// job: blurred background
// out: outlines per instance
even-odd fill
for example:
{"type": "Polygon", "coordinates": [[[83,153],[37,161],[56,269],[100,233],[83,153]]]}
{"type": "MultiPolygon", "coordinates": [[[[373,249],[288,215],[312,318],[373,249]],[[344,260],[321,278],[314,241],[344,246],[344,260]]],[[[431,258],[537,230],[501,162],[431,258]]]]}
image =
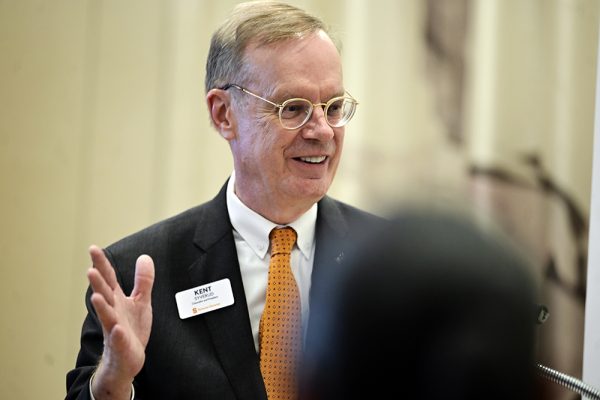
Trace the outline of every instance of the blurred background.
{"type": "MultiPolygon", "coordinates": [[[[65,393],[65,373],[74,366],[83,317],[89,244],[105,245],[159,220],[212,198],[233,170],[228,146],[210,126],[204,102],[204,66],[211,34],[237,1],[229,0],[0,0],[0,153],[1,221],[0,338],[0,399],[62,398],[65,393]]],[[[542,301],[551,310],[548,322],[539,328],[539,362],[580,378],[581,374],[587,247],[600,1],[596,0],[310,0],[288,1],[323,17],[343,41],[345,86],[360,103],[355,119],[348,125],[343,159],[330,195],[381,215],[403,205],[416,204],[455,208],[473,212],[508,234],[534,261],[542,301]]],[[[572,399],[576,396],[549,384],[545,398],[572,399]]]]}

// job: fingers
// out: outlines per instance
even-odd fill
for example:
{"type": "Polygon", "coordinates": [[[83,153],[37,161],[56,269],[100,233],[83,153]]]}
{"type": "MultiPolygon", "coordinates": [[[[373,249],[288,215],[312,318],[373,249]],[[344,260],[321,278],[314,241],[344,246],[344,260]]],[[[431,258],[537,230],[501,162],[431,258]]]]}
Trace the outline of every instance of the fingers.
{"type": "Polygon", "coordinates": [[[151,299],[151,293],[155,276],[154,265],[152,258],[146,255],[142,255],[137,258],[134,282],[134,287],[130,296],[134,298],[138,301],[149,303],[151,299]]]}
{"type": "Polygon", "coordinates": [[[87,276],[91,286],[94,293],[101,295],[104,299],[110,306],[114,306],[114,293],[101,274],[98,270],[94,268],[90,268],[87,272],[87,276]]]}
{"type": "Polygon", "coordinates": [[[110,333],[113,328],[117,322],[117,316],[113,307],[109,305],[104,297],[98,293],[93,293],[91,297],[91,301],[93,305],[99,319],[102,325],[106,338],[106,333],[110,333]]]}
{"type": "Polygon", "coordinates": [[[89,249],[89,253],[91,257],[93,263],[93,267],[99,271],[103,278],[111,289],[115,289],[118,285],[115,273],[113,268],[103,251],[98,246],[92,245],[89,249]]]}

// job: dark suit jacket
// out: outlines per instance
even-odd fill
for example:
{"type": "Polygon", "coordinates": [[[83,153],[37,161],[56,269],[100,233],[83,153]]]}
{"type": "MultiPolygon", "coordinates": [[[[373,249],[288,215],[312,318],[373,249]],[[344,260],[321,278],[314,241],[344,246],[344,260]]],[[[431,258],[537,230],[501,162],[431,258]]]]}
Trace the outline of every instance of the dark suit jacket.
{"type": "MultiPolygon", "coordinates": [[[[119,281],[125,293],[130,293],[133,287],[135,260],[141,254],[148,254],[153,258],[156,270],[152,294],[153,324],[144,367],[135,379],[136,399],[212,399],[216,400],[239,399],[267,399],[259,365],[259,358],[255,350],[242,279],[226,203],[226,184],[213,200],[136,233],[108,247],[105,251],[115,269],[119,281]],[[229,277],[235,301],[234,305],[183,320],[179,318],[175,298],[177,292],[219,280],[229,277]]],[[[321,276],[342,264],[345,249],[364,232],[366,227],[375,225],[379,218],[325,196],[319,203],[316,230],[316,244],[311,293],[317,290],[321,276]]],[[[83,324],[80,349],[75,368],[67,374],[67,399],[89,399],[88,384],[103,349],[103,339],[101,327],[90,301],[89,288],[86,298],[88,314],[83,324]]]]}

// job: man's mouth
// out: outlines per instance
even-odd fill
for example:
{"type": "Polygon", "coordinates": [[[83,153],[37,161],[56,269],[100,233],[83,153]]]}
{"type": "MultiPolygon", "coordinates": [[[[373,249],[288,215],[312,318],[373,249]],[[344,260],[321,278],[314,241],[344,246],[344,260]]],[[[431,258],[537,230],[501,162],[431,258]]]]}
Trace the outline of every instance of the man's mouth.
{"type": "Polygon", "coordinates": [[[296,158],[296,159],[306,163],[314,164],[318,164],[323,162],[326,160],[327,156],[311,156],[307,157],[300,157],[296,158]]]}

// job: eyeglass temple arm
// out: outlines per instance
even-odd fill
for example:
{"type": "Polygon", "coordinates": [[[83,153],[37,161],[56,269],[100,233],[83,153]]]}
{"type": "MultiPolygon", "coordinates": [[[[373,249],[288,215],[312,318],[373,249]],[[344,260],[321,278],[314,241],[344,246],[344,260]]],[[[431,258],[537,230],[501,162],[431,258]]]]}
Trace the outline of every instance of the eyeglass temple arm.
{"type": "Polygon", "coordinates": [[[242,91],[247,94],[264,101],[278,108],[281,108],[282,106],[262,97],[255,94],[238,85],[234,84],[227,84],[220,88],[222,90],[227,90],[232,87],[242,91]]]}
{"type": "Polygon", "coordinates": [[[346,90],[345,89],[345,93],[356,103],[354,104],[359,104],[359,102],[355,99],[353,95],[351,95],[351,93],[346,90]]]}

